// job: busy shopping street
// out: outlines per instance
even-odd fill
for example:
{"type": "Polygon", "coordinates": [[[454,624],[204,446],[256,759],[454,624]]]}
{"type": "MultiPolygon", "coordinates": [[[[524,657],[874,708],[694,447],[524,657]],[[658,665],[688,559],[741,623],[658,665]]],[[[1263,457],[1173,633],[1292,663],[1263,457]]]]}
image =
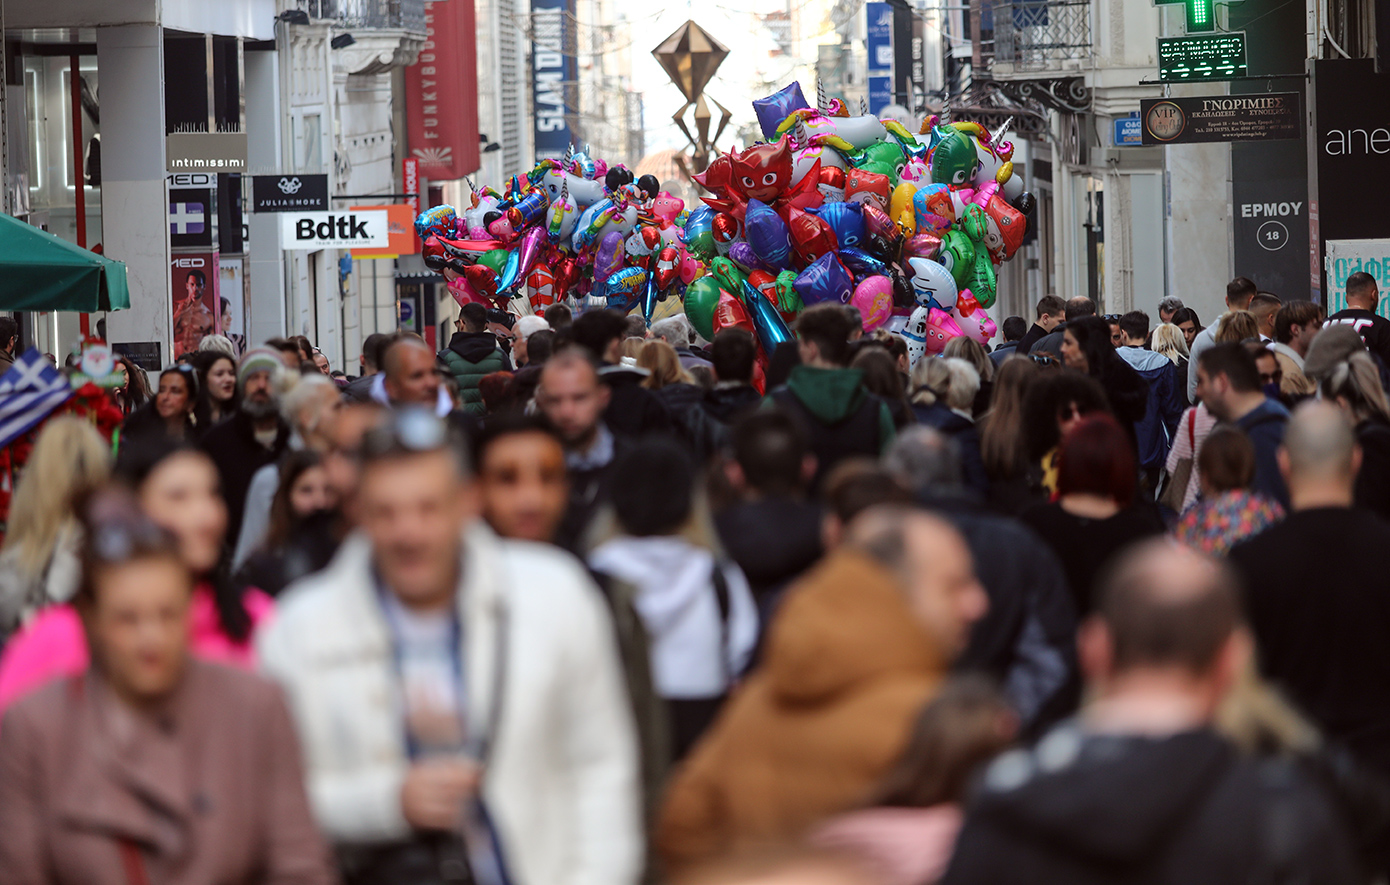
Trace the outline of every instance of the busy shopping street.
{"type": "Polygon", "coordinates": [[[1390,869],[1390,296],[1390,1],[1358,0],[751,0],[738,4],[614,0],[0,0],[0,885],[1387,885],[1390,869]]]}

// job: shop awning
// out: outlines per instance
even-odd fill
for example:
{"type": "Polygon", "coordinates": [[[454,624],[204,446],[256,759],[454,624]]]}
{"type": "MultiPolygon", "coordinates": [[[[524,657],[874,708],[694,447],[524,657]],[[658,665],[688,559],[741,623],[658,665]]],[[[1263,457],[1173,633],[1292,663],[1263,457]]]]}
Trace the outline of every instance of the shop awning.
{"type": "Polygon", "coordinates": [[[125,265],[84,249],[11,216],[0,214],[0,310],[93,312],[127,309],[130,305],[125,265]]]}

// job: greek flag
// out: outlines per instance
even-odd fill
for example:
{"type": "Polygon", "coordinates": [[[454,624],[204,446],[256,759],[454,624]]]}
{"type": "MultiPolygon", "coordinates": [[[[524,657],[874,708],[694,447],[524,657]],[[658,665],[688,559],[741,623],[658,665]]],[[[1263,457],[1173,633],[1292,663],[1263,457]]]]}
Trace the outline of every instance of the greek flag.
{"type": "Polygon", "coordinates": [[[72,396],[73,391],[67,378],[34,348],[29,348],[0,379],[0,447],[6,446],[36,425],[72,396]]]}

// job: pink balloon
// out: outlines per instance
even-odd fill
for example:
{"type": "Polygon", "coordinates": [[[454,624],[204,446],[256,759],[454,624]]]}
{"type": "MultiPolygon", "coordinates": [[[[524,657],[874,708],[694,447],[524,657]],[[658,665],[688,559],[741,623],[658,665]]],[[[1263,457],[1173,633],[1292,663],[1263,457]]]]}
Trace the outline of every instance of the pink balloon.
{"type": "Polygon", "coordinates": [[[849,304],[858,309],[863,319],[863,326],[865,333],[869,333],[883,325],[891,318],[893,309],[893,285],[890,277],[875,275],[864,278],[855,288],[849,304]]]}
{"type": "Polygon", "coordinates": [[[682,258],[680,266],[680,277],[683,283],[687,285],[691,283],[697,278],[701,271],[701,265],[696,259],[682,251],[682,258]]]}
{"type": "Polygon", "coordinates": [[[475,302],[491,307],[491,302],[475,291],[464,276],[459,276],[448,283],[447,287],[451,295],[460,306],[475,302]]]}

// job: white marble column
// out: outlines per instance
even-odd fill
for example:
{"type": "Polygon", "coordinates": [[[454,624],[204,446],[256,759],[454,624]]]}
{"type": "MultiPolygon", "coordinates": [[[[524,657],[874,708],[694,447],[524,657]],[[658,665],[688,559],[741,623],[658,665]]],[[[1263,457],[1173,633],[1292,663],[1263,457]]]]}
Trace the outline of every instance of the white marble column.
{"type": "Polygon", "coordinates": [[[165,160],[164,64],[161,28],[155,24],[97,28],[98,62],[101,80],[102,120],[102,226],[105,255],[126,263],[132,308],[112,313],[107,317],[108,336],[115,342],[160,341],[163,363],[171,361],[171,307],[169,232],[165,160]]]}

